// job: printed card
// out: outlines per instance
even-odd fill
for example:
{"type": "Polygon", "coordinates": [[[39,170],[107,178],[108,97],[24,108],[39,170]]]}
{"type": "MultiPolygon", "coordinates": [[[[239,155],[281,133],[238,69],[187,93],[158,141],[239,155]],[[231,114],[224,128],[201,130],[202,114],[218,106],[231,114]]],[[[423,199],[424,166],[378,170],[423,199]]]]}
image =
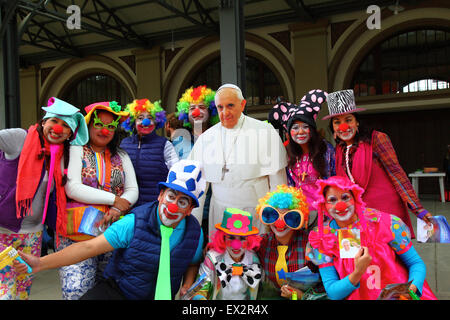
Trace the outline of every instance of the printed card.
{"type": "Polygon", "coordinates": [[[359,229],[350,229],[352,230],[345,229],[341,229],[337,231],[339,235],[339,240],[340,258],[354,258],[361,248],[360,231],[359,229]]]}

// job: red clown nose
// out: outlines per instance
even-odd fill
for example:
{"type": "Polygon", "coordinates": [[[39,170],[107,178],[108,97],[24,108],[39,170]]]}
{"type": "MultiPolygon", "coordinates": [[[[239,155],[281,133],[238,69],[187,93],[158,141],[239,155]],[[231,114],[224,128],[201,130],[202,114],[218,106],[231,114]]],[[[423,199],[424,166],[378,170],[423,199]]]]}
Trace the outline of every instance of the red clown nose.
{"type": "Polygon", "coordinates": [[[109,135],[110,131],[108,129],[104,128],[101,130],[102,135],[107,136],[109,135]]]}
{"type": "Polygon", "coordinates": [[[59,134],[61,134],[63,131],[63,127],[60,125],[59,124],[55,124],[52,128],[54,133],[59,134]]]}
{"type": "Polygon", "coordinates": [[[339,125],[338,129],[341,131],[347,131],[349,127],[348,124],[344,123],[343,123],[339,125]]]}
{"type": "Polygon", "coordinates": [[[197,107],[192,113],[192,116],[196,117],[200,115],[200,111],[197,107]]]}
{"type": "Polygon", "coordinates": [[[168,211],[172,213],[174,213],[178,212],[178,207],[177,205],[173,203],[169,203],[167,206],[168,211]]]}
{"type": "Polygon", "coordinates": [[[282,229],[284,228],[286,224],[285,223],[282,219],[278,219],[274,224],[274,226],[278,229],[282,229]]]}
{"type": "Polygon", "coordinates": [[[335,207],[337,211],[343,212],[344,211],[347,209],[347,205],[345,204],[346,203],[341,201],[337,203],[335,207]]]}

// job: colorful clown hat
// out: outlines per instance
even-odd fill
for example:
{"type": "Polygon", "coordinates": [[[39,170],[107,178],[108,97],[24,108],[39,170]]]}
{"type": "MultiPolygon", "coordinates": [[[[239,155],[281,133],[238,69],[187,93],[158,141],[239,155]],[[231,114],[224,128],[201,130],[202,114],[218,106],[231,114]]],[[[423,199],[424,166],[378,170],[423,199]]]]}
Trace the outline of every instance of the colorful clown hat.
{"type": "Polygon", "coordinates": [[[144,112],[148,112],[154,120],[156,124],[156,129],[163,128],[166,121],[166,112],[161,105],[161,101],[156,101],[152,103],[149,99],[137,99],[127,105],[125,110],[129,112],[130,116],[121,126],[128,132],[132,132],[134,128],[134,124],[140,113],[144,112]]]}
{"type": "Polygon", "coordinates": [[[309,91],[301,100],[298,106],[291,108],[289,112],[287,124],[287,128],[288,132],[294,123],[295,119],[301,121],[315,128],[316,128],[316,121],[319,111],[320,113],[322,103],[326,101],[328,93],[322,90],[318,89],[314,89],[309,91]]]}
{"type": "Polygon", "coordinates": [[[86,114],[85,118],[86,122],[86,124],[89,124],[92,114],[97,110],[104,110],[114,114],[115,115],[119,116],[119,122],[122,122],[126,120],[129,115],[129,112],[124,111],[120,110],[123,108],[115,101],[112,101],[108,102],[96,102],[89,105],[85,107],[86,114]]]}
{"type": "Polygon", "coordinates": [[[195,201],[196,207],[198,207],[199,203],[198,199],[204,194],[206,187],[206,181],[202,173],[202,169],[200,163],[196,161],[183,159],[173,165],[170,170],[168,174],[166,182],[159,182],[159,188],[167,187],[184,193],[189,196],[195,201]]]}
{"type": "Polygon", "coordinates": [[[367,110],[363,108],[357,108],[355,101],[354,92],[351,88],[347,90],[343,90],[330,93],[327,97],[327,101],[329,112],[329,114],[321,119],[325,120],[333,117],[339,115],[363,111],[367,110]]]}
{"type": "Polygon", "coordinates": [[[61,119],[67,123],[71,129],[73,134],[72,139],[70,143],[72,145],[85,145],[89,140],[89,135],[87,126],[84,118],[79,109],[68,103],[55,97],[52,97],[48,100],[47,107],[41,107],[46,113],[43,119],[54,117],[61,119]]]}
{"type": "Polygon", "coordinates": [[[178,118],[178,119],[183,121],[183,126],[190,128],[192,127],[189,121],[189,110],[191,104],[198,104],[203,103],[207,107],[210,114],[209,122],[211,126],[219,122],[219,119],[217,111],[214,100],[216,92],[209,88],[205,85],[201,85],[203,86],[191,87],[184,92],[182,96],[177,103],[177,110],[175,114],[178,118]]]}
{"type": "Polygon", "coordinates": [[[258,228],[253,225],[253,217],[251,213],[235,208],[227,208],[224,212],[222,223],[216,224],[216,228],[230,235],[242,236],[246,236],[258,234],[259,232],[258,228]]]}
{"type": "Polygon", "coordinates": [[[279,102],[278,104],[274,105],[268,114],[268,121],[277,129],[284,128],[282,129],[287,130],[287,122],[289,118],[289,114],[290,110],[297,106],[294,104],[287,102],[279,102]]]}

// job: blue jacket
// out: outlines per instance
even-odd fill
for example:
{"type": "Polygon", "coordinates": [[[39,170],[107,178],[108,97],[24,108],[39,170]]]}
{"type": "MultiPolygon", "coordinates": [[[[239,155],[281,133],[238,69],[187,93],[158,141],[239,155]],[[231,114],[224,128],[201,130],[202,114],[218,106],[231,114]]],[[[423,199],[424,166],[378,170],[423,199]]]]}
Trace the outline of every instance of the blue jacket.
{"type": "Polygon", "coordinates": [[[154,131],[148,135],[142,137],[140,142],[138,135],[133,135],[122,140],[120,147],[124,149],[129,155],[135,170],[139,191],[139,197],[135,207],[157,200],[159,193],[158,183],[166,181],[167,177],[169,171],[165,163],[164,154],[164,148],[168,140],[166,138],[159,136],[154,131]]]}
{"type": "MultiPolygon", "coordinates": [[[[113,278],[125,296],[129,299],[154,299],[157,277],[158,273],[161,242],[160,230],[157,215],[157,210],[159,202],[155,201],[136,208],[132,211],[135,215],[135,227],[134,236],[128,248],[115,250],[113,256],[107,266],[104,274],[105,278],[113,278]]],[[[180,286],[182,278],[195,255],[197,249],[201,231],[200,226],[196,218],[192,216],[186,216],[186,227],[184,236],[180,243],[171,250],[170,259],[170,270],[171,282],[172,298],[175,296],[180,286]]]]}

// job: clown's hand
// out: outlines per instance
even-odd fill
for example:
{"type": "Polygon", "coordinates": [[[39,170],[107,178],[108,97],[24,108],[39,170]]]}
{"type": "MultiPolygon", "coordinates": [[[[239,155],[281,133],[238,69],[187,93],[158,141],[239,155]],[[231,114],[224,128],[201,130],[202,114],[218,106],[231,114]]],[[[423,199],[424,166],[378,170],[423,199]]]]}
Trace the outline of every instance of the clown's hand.
{"type": "Polygon", "coordinates": [[[294,291],[297,293],[297,299],[301,299],[303,292],[300,290],[292,287],[288,285],[283,285],[281,288],[281,296],[288,299],[292,299],[292,295],[294,291]]]}

